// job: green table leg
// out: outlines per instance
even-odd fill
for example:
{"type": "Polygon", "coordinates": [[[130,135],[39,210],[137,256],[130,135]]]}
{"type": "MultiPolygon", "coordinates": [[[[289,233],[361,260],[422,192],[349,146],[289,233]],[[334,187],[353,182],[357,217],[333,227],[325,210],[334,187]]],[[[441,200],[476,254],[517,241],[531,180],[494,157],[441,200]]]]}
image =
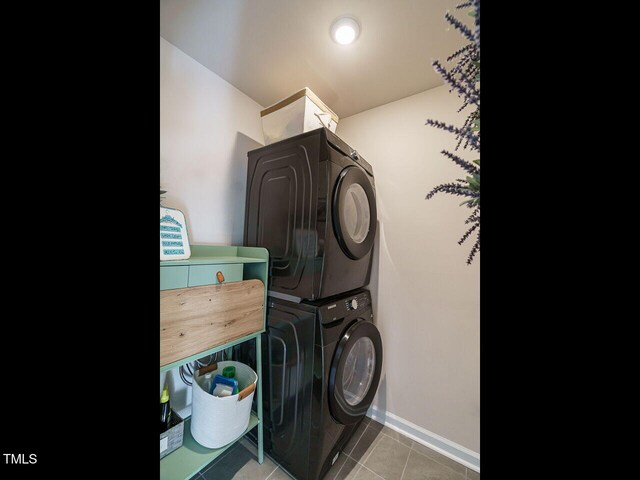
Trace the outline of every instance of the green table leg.
{"type": "Polygon", "coordinates": [[[264,459],[263,444],[263,419],[262,396],[262,378],[261,339],[261,335],[256,336],[256,368],[259,381],[258,384],[259,385],[257,393],[257,415],[259,420],[258,427],[258,463],[262,464],[264,459]]]}

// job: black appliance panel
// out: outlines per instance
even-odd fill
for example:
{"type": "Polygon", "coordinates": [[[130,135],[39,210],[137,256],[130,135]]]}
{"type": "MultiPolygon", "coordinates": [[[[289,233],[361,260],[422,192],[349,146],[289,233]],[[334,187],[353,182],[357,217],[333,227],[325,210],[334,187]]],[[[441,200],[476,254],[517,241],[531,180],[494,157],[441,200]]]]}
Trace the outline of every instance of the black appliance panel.
{"type": "Polygon", "coordinates": [[[269,453],[276,456],[281,464],[298,478],[307,478],[307,472],[300,469],[309,464],[309,455],[313,453],[310,444],[312,382],[314,360],[315,326],[315,312],[281,305],[273,309],[274,303],[269,302],[269,320],[266,355],[270,361],[262,378],[268,382],[269,398],[268,419],[269,453]]]}
{"type": "Polygon", "coordinates": [[[270,287],[284,292],[313,289],[314,258],[316,254],[318,239],[318,233],[316,228],[318,195],[319,165],[316,159],[320,146],[319,137],[307,137],[296,143],[289,143],[266,151],[260,150],[249,152],[249,160],[244,245],[265,247],[269,250],[270,260],[270,287]]]}
{"type": "Polygon", "coordinates": [[[321,128],[249,152],[244,242],[248,246],[262,246],[268,249],[270,254],[269,290],[308,300],[322,299],[366,286],[370,278],[373,243],[377,226],[374,183],[371,166],[350,147],[329,130],[321,128]]]}

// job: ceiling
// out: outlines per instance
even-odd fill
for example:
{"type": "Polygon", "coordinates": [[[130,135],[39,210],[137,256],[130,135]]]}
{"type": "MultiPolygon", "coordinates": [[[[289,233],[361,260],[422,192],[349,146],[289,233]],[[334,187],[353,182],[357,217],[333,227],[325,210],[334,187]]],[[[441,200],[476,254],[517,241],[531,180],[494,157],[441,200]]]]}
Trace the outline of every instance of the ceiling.
{"type": "MultiPolygon", "coordinates": [[[[442,85],[441,77],[432,70],[431,60],[445,58],[465,43],[461,35],[443,19],[447,10],[453,11],[459,0],[161,0],[160,32],[161,36],[263,106],[267,107],[307,86],[342,118],[442,85]],[[336,18],[348,13],[357,19],[361,27],[360,37],[352,45],[343,46],[333,42],[329,35],[330,26],[336,18]]],[[[470,25],[473,20],[460,10],[456,16],[470,25]]]]}

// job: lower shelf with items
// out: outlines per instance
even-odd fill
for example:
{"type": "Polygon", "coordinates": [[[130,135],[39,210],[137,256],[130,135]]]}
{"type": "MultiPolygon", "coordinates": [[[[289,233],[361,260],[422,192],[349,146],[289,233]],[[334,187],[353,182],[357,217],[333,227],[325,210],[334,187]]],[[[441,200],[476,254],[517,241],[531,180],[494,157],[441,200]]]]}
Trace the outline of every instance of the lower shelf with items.
{"type": "Polygon", "coordinates": [[[160,476],[161,480],[187,479],[195,475],[204,467],[230,448],[249,431],[258,425],[259,421],[257,416],[252,411],[249,421],[249,425],[243,434],[235,441],[223,447],[216,449],[211,449],[204,447],[196,442],[191,435],[191,418],[187,419],[184,426],[184,438],[182,446],[160,460],[160,476]]]}
{"type": "MultiPolygon", "coordinates": [[[[161,329],[161,339],[173,331],[176,312],[194,307],[195,311],[185,317],[188,321],[182,325],[178,338],[195,340],[187,349],[181,343],[161,343],[161,359],[160,374],[242,343],[255,341],[256,402],[262,406],[261,361],[261,336],[266,326],[266,306],[269,257],[266,249],[261,247],[192,245],[190,259],[160,262],[161,329]],[[230,313],[232,308],[214,308],[214,293],[219,295],[224,293],[227,299],[235,298],[232,304],[246,310],[237,320],[230,313]],[[199,315],[203,325],[210,324],[206,331],[202,332],[198,323],[191,324],[192,317],[199,315]],[[181,296],[180,302],[174,302],[173,296],[181,296]],[[231,269],[230,265],[242,266],[242,276],[239,267],[231,269]],[[250,325],[246,324],[248,315],[252,315],[250,325]],[[238,296],[238,291],[243,289],[245,294],[238,296]],[[167,325],[162,325],[163,319],[167,321],[167,325]],[[218,333],[211,336],[213,329],[218,333]],[[203,292],[204,296],[195,295],[203,292]],[[208,340],[201,344],[203,338],[208,340]]],[[[160,479],[177,480],[189,479],[231,447],[250,430],[257,427],[257,461],[262,464],[264,457],[262,411],[260,407],[257,413],[251,412],[247,429],[236,439],[224,447],[213,449],[202,446],[191,436],[191,417],[184,420],[183,445],[160,459],[160,479]]]]}

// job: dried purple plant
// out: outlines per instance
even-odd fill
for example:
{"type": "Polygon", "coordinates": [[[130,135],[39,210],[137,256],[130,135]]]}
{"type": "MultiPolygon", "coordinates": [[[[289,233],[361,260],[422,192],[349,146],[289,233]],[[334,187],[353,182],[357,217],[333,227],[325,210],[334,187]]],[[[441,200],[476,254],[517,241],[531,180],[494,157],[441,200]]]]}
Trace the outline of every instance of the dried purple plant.
{"type": "MultiPolygon", "coordinates": [[[[425,124],[455,134],[458,141],[455,150],[460,148],[480,151],[480,0],[470,0],[458,5],[456,9],[471,8],[469,15],[475,18],[473,31],[448,12],[445,16],[446,21],[462,34],[470,43],[459,49],[447,58],[447,61],[457,60],[456,65],[448,72],[437,59],[432,62],[434,68],[457,95],[463,99],[463,104],[458,111],[459,112],[470,106],[475,108],[470,112],[461,128],[434,120],[427,120],[425,124]]],[[[453,183],[447,183],[436,186],[427,194],[426,199],[431,199],[436,193],[445,193],[468,198],[460,204],[474,210],[465,222],[469,227],[457,243],[461,245],[477,230],[476,239],[467,258],[467,264],[471,264],[476,255],[480,250],[480,159],[470,162],[444,149],[441,153],[465,170],[470,175],[463,179],[458,179],[453,183]]]]}

